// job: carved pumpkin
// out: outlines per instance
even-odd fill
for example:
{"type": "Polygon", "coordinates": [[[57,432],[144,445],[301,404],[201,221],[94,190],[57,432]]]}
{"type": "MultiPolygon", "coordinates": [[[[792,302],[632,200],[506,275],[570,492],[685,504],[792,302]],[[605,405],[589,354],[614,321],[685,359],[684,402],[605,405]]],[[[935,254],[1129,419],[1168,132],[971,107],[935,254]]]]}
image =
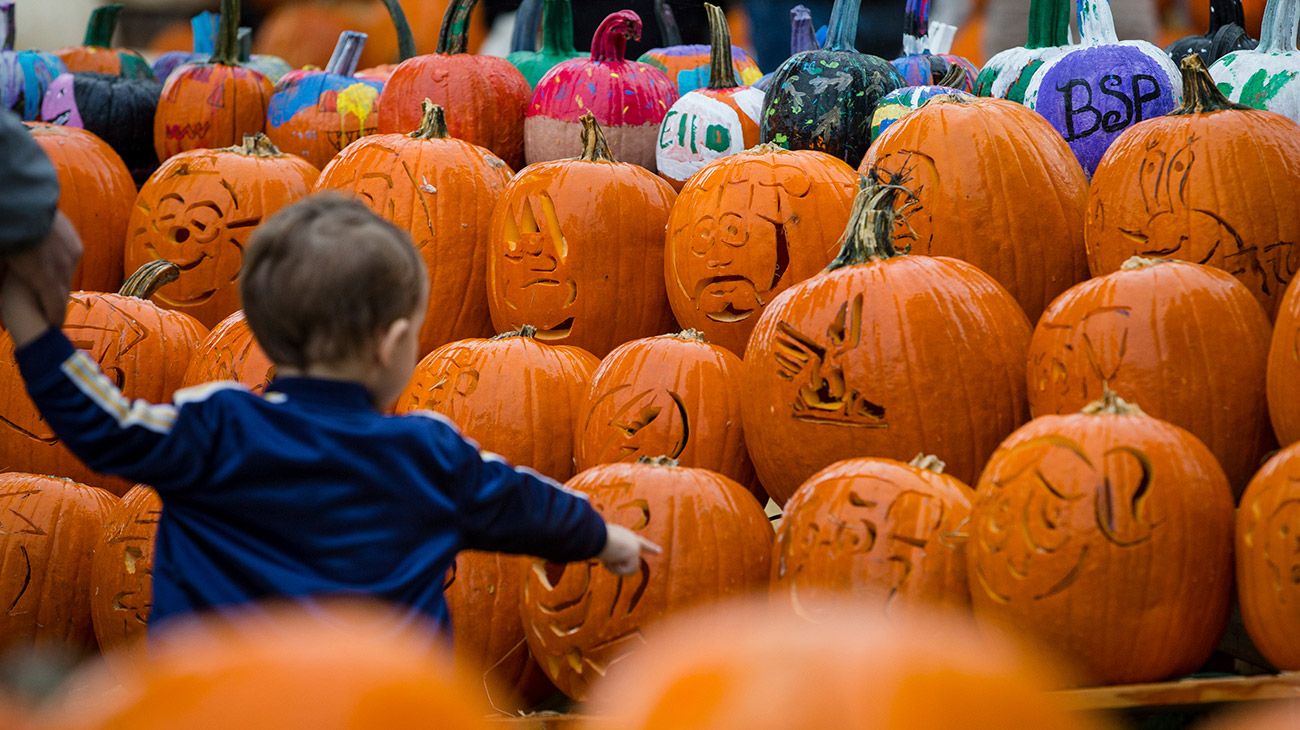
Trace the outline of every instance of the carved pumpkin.
{"type": "Polygon", "coordinates": [[[242,145],[221,149],[198,149],[181,153],[167,160],[142,187],[131,214],[125,256],[126,270],[135,270],[149,261],[163,259],[174,263],[182,270],[179,280],[160,289],[154,299],[161,306],[189,314],[207,326],[213,326],[240,308],[238,281],[245,247],[255,228],[279,210],[310,194],[319,172],[303,159],[282,153],[262,134],[244,138],[242,145]]]}
{"type": "Polygon", "coordinates": [[[922,106],[932,98],[943,95],[949,95],[968,100],[972,98],[969,94],[954,87],[965,78],[965,71],[959,66],[951,66],[937,85],[908,86],[891,92],[882,98],[873,114],[870,132],[873,141],[894,123],[922,106]]]}
{"type": "MultiPolygon", "coordinates": [[[[805,51],[810,51],[819,49],[809,9],[803,5],[796,5],[790,10],[791,22],[791,29],[790,58],[805,51]]],[[[754,88],[765,91],[769,88],[774,72],[766,74],[753,84],[754,88]]]]}
{"type": "MultiPolygon", "coordinates": [[[[659,25],[661,37],[666,47],[654,48],[641,55],[637,60],[663,71],[679,95],[684,96],[691,91],[704,88],[717,88],[711,86],[714,70],[714,49],[716,45],[711,38],[710,44],[683,44],[682,36],[671,9],[664,0],[655,0],[655,18],[659,25]]],[[[738,81],[731,86],[751,86],[763,76],[757,64],[743,48],[731,44],[729,31],[721,50],[730,50],[727,65],[731,68],[731,76],[738,81]]],[[[711,29],[714,23],[710,20],[711,29]]]]}
{"type": "Polygon", "coordinates": [[[216,381],[236,381],[258,395],[265,391],[275,375],[275,367],[255,339],[242,310],[234,313],[216,325],[198,346],[184,375],[181,387],[190,387],[216,381]]]}
{"type": "Polygon", "coordinates": [[[1207,3],[1209,10],[1208,31],[1203,35],[1190,35],[1180,39],[1167,47],[1166,51],[1177,64],[1189,53],[1198,53],[1206,65],[1212,64],[1230,52],[1241,50],[1254,50],[1258,44],[1245,30],[1245,19],[1241,0],[1213,0],[1207,3]]]}
{"type": "Polygon", "coordinates": [[[1210,72],[1219,88],[1231,101],[1278,113],[1300,123],[1300,52],[1296,46],[1297,30],[1300,25],[1300,0],[1269,0],[1266,8],[1258,47],[1253,50],[1241,50],[1230,53],[1215,61],[1210,72]]]}
{"type": "Polygon", "coordinates": [[[741,484],[756,486],[753,468],[745,448],[741,422],[740,359],[725,348],[707,343],[699,331],[687,330],[677,333],[636,340],[614,349],[600,364],[583,399],[574,443],[578,471],[601,464],[635,461],[641,457],[668,456],[684,467],[704,468],[724,475],[741,484]]]}
{"type": "Polygon", "coordinates": [[[507,60],[518,68],[531,87],[535,87],[548,70],[560,63],[583,56],[574,47],[574,34],[571,4],[570,0],[545,0],[541,4],[541,23],[542,35],[540,48],[514,51],[507,56],[507,60]]]}
{"type": "Polygon", "coordinates": [[[977,77],[975,91],[979,96],[1001,98],[1023,103],[1029,83],[1044,63],[1054,59],[1070,49],[1071,0],[1029,0],[1027,41],[1025,45],[1001,51],[990,58],[977,77]]]}
{"type": "Polygon", "coordinates": [[[594,34],[589,58],[577,58],[557,64],[538,82],[528,106],[524,129],[528,164],[576,157],[582,150],[579,141],[580,118],[587,114],[594,115],[611,141],[610,146],[619,160],[643,166],[653,172],[656,168],[656,151],[661,122],[680,95],[662,71],[647,64],[624,59],[626,42],[640,38],[642,24],[639,16],[631,10],[621,10],[606,17],[594,34]]]}
{"type": "Polygon", "coordinates": [[[427,97],[448,111],[449,135],[489,149],[513,168],[521,167],[524,159],[524,117],[530,92],[528,83],[516,68],[503,58],[467,54],[467,25],[477,0],[453,0],[444,19],[436,53],[404,60],[391,74],[380,97],[378,128],[380,133],[396,133],[415,128],[420,123],[419,102],[427,97]]]}
{"type": "Polygon", "coordinates": [[[949,47],[955,27],[940,25],[933,34],[929,18],[930,0],[906,0],[903,42],[904,54],[890,62],[909,86],[928,86],[938,84],[969,92],[973,91],[978,70],[969,60],[950,53],[937,47],[939,28],[943,28],[949,47]],[[948,83],[941,82],[953,68],[961,72],[955,81],[948,83]]]}
{"type": "Polygon", "coordinates": [[[79,73],[61,75],[52,81],[42,101],[41,120],[58,125],[83,128],[101,138],[120,155],[137,185],[143,183],[159,164],[153,141],[152,132],[162,87],[157,81],[149,79],[135,79],[102,74],[79,73]]]}
{"type": "MultiPolygon", "coordinates": [[[[126,397],[156,403],[170,402],[206,329],[189,315],[166,310],[147,300],[158,288],[178,274],[176,266],[161,261],[149,264],[126,281],[119,294],[92,292],[74,292],[69,300],[63,330],[76,347],[87,352],[126,397]]],[[[12,339],[0,336],[0,469],[61,476],[122,494],[134,483],[90,471],[60,443],[27,395],[13,355],[12,339]]]]}
{"type": "Polygon", "coordinates": [[[1213,84],[1198,56],[1184,61],[1186,101],[1174,114],[1146,123],[1123,135],[1098,169],[1091,191],[1085,232],[1092,274],[1099,275],[1117,270],[1130,256],[1178,258],[1224,269],[1245,283],[1272,316],[1293,273],[1300,267],[1300,207],[1271,204],[1300,188],[1300,126],[1276,114],[1246,109],[1227,101],[1213,84]],[[1247,177],[1220,173],[1237,168],[1250,170],[1247,177]],[[1257,180],[1258,191],[1246,185],[1257,180]]]}
{"type": "Polygon", "coordinates": [[[162,509],[162,502],[152,488],[141,485],[129,490],[106,516],[103,528],[95,540],[90,579],[90,612],[96,637],[102,651],[143,653],[143,642],[152,604],[152,572],[155,536],[162,509]]]}
{"type": "Polygon", "coordinates": [[[763,99],[762,91],[738,83],[730,57],[730,36],[725,15],[720,7],[705,3],[709,17],[713,53],[712,74],[706,87],[688,92],[674,103],[661,123],[656,148],[656,163],[659,173],[679,191],[688,178],[711,161],[749,149],[757,144],[759,135],[758,121],[763,99]]]}
{"type": "Polygon", "coordinates": [[[152,69],[146,60],[135,50],[110,47],[117,26],[119,14],[124,7],[120,4],[108,4],[92,10],[88,21],[82,46],[64,48],[55,52],[70,73],[99,73],[139,78],[153,78],[152,69]]]}
{"type": "Polygon", "coordinates": [[[427,314],[420,335],[420,350],[425,353],[454,340],[485,336],[490,332],[485,283],[484,257],[489,255],[483,242],[494,206],[511,176],[508,167],[489,150],[451,136],[442,108],[425,100],[423,120],[411,134],[382,134],[365,137],[349,146],[324,169],[315,190],[335,190],[355,196],[378,214],[408,232],[428,268],[430,293],[427,314]]]}
{"type": "Polygon", "coordinates": [[[1271,331],[1267,316],[1246,287],[1223,271],[1191,263],[1134,258],[1120,271],[1081,283],[1055,300],[1042,316],[1031,340],[1029,366],[1029,402],[1033,416],[1074,413],[1101,396],[1106,387],[1132,399],[1140,397],[1148,414],[1189,430],[1213,452],[1239,494],[1271,444],[1264,380],[1271,331]]]}
{"type": "Polygon", "coordinates": [[[558,481],[568,480],[575,472],[573,445],[583,399],[599,361],[593,355],[577,347],[547,345],[535,339],[536,329],[526,325],[521,331],[505,333],[490,339],[471,339],[449,343],[431,352],[417,367],[411,381],[395,406],[398,413],[420,410],[437,412],[456,423],[463,433],[480,444],[483,449],[499,454],[512,464],[529,467],[558,481]]]}
{"type": "Polygon", "coordinates": [[[837,257],[825,272],[779,294],[762,313],[745,353],[742,410],[746,442],[761,482],[779,504],[788,500],[802,482],[833,462],[863,455],[907,459],[919,452],[940,454],[958,480],[972,481],[1000,440],[1023,422],[1027,413],[1024,372],[1031,327],[1015,301],[997,282],[968,263],[944,257],[908,256],[896,251],[891,239],[897,187],[866,187],[859,193],[837,257]]]}
{"type": "Polygon", "coordinates": [[[1251,640],[1272,665],[1283,671],[1300,670],[1300,637],[1295,629],[1300,625],[1300,586],[1295,579],[1300,573],[1300,544],[1296,541],[1300,532],[1300,445],[1293,444],[1272,457],[1251,481],[1244,494],[1236,518],[1236,578],[1242,617],[1251,640]]]}
{"type": "Polygon", "coordinates": [[[668,298],[678,323],[703,332],[709,341],[742,355],[759,314],[775,295],[821,271],[834,257],[852,205],[857,175],[838,158],[815,151],[789,151],[770,143],[710,163],[684,186],[669,216],[665,264],[668,298]]]}
{"type": "Polygon", "coordinates": [[[514,330],[527,323],[537,327],[537,339],[549,343],[575,345],[602,357],[620,343],[665,332],[673,326],[662,277],[665,228],[675,195],[670,185],[641,167],[615,160],[594,117],[582,117],[584,150],[580,158],[540,163],[527,168],[511,179],[492,214],[488,238],[487,287],[492,323],[497,330],[514,330]]]}
{"type": "Polygon", "coordinates": [[[63,63],[56,55],[33,50],[15,52],[14,45],[16,31],[14,1],[8,0],[0,4],[0,109],[6,109],[29,121],[40,119],[41,102],[47,89],[54,78],[68,72],[63,63]]]}
{"type": "Polygon", "coordinates": [[[341,36],[330,63],[321,71],[304,73],[279,83],[269,102],[267,127],[270,140],[283,151],[300,156],[321,169],[349,143],[377,131],[377,101],[383,87],[381,83],[357,79],[354,75],[360,51],[366,43],[366,35],[346,30],[341,36]]]}
{"type": "Polygon", "coordinates": [[[934,457],[918,456],[909,464],[887,459],[849,459],[826,467],[800,486],[786,505],[774,546],[772,584],[774,601],[814,620],[826,614],[826,602],[847,600],[892,618],[928,607],[960,612],[970,609],[964,549],[965,533],[974,494],[969,486],[943,473],[944,463],[934,457]]]}
{"type": "Polygon", "coordinates": [[[1108,390],[1102,399],[1078,414],[1040,417],[1013,433],[992,456],[979,481],[967,548],[969,578],[976,615],[981,622],[1016,629],[1071,658],[1095,682],[1111,684],[1153,681],[1190,672],[1200,666],[1214,649],[1226,625],[1232,582],[1232,495],[1228,482],[1209,450],[1191,434],[1171,424],[1149,417],[1108,390]]]}
{"type": "Polygon", "coordinates": [[[0,586],[6,611],[0,617],[0,650],[30,650],[34,648],[79,654],[93,651],[96,644],[91,622],[91,551],[117,498],[105,491],[65,479],[13,472],[0,474],[0,556],[0,586]]]}
{"type": "Polygon", "coordinates": [[[766,91],[761,120],[761,141],[774,143],[788,149],[811,149],[827,152],[853,165],[860,161],[870,142],[870,125],[876,106],[885,95],[906,85],[897,71],[887,60],[856,52],[855,43],[861,0],[835,0],[826,42],[822,49],[795,54],[778,68],[766,91]]]}
{"type": "Polygon", "coordinates": [[[1034,73],[1025,90],[1024,103],[1046,118],[1067,142],[1088,175],[1092,174],[1108,148],[1124,130],[1144,120],[1163,115],[1177,107],[1182,99],[1178,68],[1163,50],[1146,41],[1118,41],[1108,0],[1082,0],[1078,3],[1082,43],[1046,59],[1034,73]]]}
{"type": "Polygon", "coordinates": [[[1288,287],[1280,305],[1269,351],[1266,382],[1269,412],[1275,434],[1279,442],[1284,446],[1300,441],[1300,286],[1293,282],[1288,287]]]}
{"type": "Polygon", "coordinates": [[[189,34],[192,38],[191,51],[169,51],[161,54],[154,60],[152,67],[155,77],[164,83],[176,69],[186,64],[201,63],[207,60],[215,51],[215,42],[218,30],[218,15],[210,11],[204,11],[195,15],[191,18],[189,34]]]}
{"type": "Polygon", "coordinates": [[[181,67],[169,77],[163,87],[153,128],[155,150],[161,162],[183,151],[204,148],[220,148],[238,145],[245,136],[264,132],[268,102],[273,92],[273,83],[261,72],[239,64],[237,35],[240,15],[240,0],[222,0],[218,35],[212,57],[207,61],[181,67]]]}
{"type": "Polygon", "coordinates": [[[28,123],[32,136],[52,162],[59,179],[60,209],[72,222],[83,242],[84,254],[70,285],[74,289],[97,291],[117,291],[123,280],[123,251],[131,205],[135,200],[136,190],[130,174],[122,160],[105,142],[83,129],[45,124],[28,123]]]}
{"type": "Polygon", "coordinates": [[[640,463],[602,465],[577,474],[566,486],[587,495],[605,519],[630,529],[665,549],[662,556],[642,555],[640,572],[628,577],[615,576],[593,560],[563,565],[534,561],[524,583],[522,613],[528,644],[544,671],[562,692],[580,702],[588,696],[590,685],[646,642],[643,631],[648,624],[691,607],[745,595],[766,585],[773,532],[763,510],[741,485],[709,470],[678,467],[669,459],[640,463]]]}
{"type": "Polygon", "coordinates": [[[1067,147],[1041,117],[1010,101],[939,96],[889,127],[862,160],[860,172],[881,181],[896,179],[915,194],[911,199],[900,200],[894,237],[912,253],[955,257],[976,265],[1008,289],[1033,322],[1054,297],[1086,276],[1087,266],[1082,227],[1089,184],[1067,147]],[[1023,213],[1016,203],[1031,192],[1036,204],[1032,215],[1023,213]]]}

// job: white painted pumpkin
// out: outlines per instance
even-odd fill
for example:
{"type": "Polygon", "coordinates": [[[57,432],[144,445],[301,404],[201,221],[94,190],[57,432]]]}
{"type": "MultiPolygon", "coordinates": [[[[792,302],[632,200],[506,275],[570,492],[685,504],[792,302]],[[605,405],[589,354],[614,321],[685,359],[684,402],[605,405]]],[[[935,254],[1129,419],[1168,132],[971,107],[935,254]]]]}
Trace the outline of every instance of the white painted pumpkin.
{"type": "Polygon", "coordinates": [[[1300,124],[1300,52],[1297,48],[1296,37],[1300,21],[1300,0],[1270,0],[1266,6],[1259,45],[1255,50],[1235,51],[1224,56],[1211,66],[1210,72],[1220,90],[1233,102],[1281,114],[1300,124]]]}

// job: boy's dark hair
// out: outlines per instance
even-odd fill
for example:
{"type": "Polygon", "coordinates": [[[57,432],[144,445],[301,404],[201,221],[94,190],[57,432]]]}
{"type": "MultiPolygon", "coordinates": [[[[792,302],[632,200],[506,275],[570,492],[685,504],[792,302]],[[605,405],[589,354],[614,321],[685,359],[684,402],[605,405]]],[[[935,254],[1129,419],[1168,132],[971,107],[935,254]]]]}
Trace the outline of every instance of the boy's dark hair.
{"type": "Polygon", "coordinates": [[[425,267],[407,234],[372,212],[360,202],[330,193],[311,196],[278,212],[254,232],[244,258],[240,284],[243,307],[254,336],[273,362],[302,369],[314,364],[342,362],[370,343],[382,328],[413,313],[425,292],[425,267]]]}

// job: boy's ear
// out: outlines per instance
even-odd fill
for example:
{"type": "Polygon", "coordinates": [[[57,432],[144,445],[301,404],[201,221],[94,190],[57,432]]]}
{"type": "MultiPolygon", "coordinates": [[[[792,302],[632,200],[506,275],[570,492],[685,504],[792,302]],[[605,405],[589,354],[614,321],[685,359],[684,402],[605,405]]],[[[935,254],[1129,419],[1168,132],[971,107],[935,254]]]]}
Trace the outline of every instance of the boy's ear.
{"type": "Polygon", "coordinates": [[[395,357],[403,338],[412,330],[412,321],[408,318],[399,318],[390,324],[382,333],[376,351],[376,356],[381,366],[388,366],[395,357]]]}

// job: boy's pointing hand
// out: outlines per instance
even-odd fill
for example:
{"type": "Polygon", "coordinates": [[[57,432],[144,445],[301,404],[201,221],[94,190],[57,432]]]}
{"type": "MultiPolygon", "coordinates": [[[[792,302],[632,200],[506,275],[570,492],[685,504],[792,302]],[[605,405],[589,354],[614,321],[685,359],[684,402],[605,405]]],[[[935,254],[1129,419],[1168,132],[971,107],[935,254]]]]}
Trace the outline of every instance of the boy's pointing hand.
{"type": "Polygon", "coordinates": [[[617,575],[623,576],[635,574],[640,566],[642,553],[657,555],[662,553],[662,548],[622,526],[607,523],[607,539],[605,547],[598,556],[606,568],[617,575]]]}

